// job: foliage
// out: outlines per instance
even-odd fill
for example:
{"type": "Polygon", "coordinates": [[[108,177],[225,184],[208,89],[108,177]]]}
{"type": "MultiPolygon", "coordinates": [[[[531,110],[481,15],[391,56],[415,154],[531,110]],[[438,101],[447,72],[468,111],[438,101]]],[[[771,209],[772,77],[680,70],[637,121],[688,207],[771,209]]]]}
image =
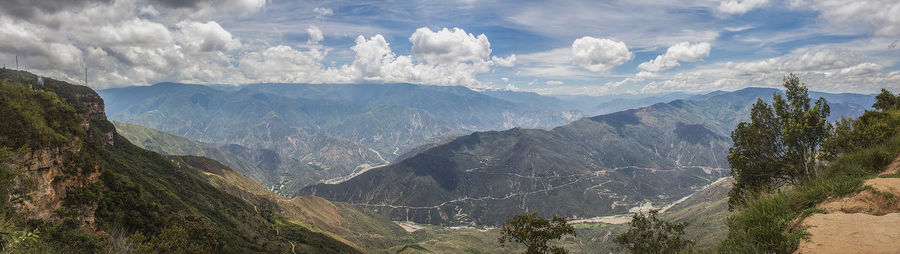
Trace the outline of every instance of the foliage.
{"type": "Polygon", "coordinates": [[[552,219],[548,220],[540,216],[536,213],[529,213],[525,214],[516,214],[512,218],[508,217],[506,221],[501,228],[501,237],[497,238],[502,247],[507,242],[514,242],[524,244],[527,249],[524,253],[531,254],[556,253],[554,254],[568,253],[564,248],[556,246],[552,246],[548,244],[549,241],[559,239],[568,234],[576,234],[574,229],[564,218],[554,215],[552,219]]]}
{"type": "Polygon", "coordinates": [[[787,183],[794,183],[798,180],[817,175],[819,154],[823,142],[831,131],[832,125],[826,120],[830,113],[830,108],[824,98],[819,98],[812,107],[808,94],[808,90],[799,80],[797,76],[790,74],[784,78],[785,96],[775,93],[771,105],[758,98],[752,109],[750,122],[741,122],[732,133],[733,146],[729,151],[728,159],[736,182],[730,195],[729,204],[731,208],[744,202],[747,197],[766,190],[770,190],[787,183]]]}
{"type": "Polygon", "coordinates": [[[39,91],[30,91],[27,87],[0,80],[0,145],[17,148],[27,145],[33,148],[37,148],[53,144],[59,144],[69,141],[72,137],[84,134],[84,130],[80,125],[80,119],[73,108],[61,100],[55,93],[39,91]]]}
{"type": "Polygon", "coordinates": [[[900,111],[892,110],[894,111],[868,111],[856,119],[851,119],[843,118],[835,123],[835,127],[833,132],[823,144],[824,158],[831,159],[843,153],[849,152],[863,148],[867,148],[883,142],[895,134],[900,123],[900,111]]]}
{"type": "Polygon", "coordinates": [[[198,216],[171,216],[166,227],[162,228],[159,233],[148,241],[141,244],[137,249],[142,253],[154,253],[158,252],[167,253],[219,253],[224,243],[219,237],[214,228],[198,216]]]}
{"type": "Polygon", "coordinates": [[[642,213],[634,214],[628,230],[615,238],[613,241],[619,245],[621,250],[625,250],[635,254],[652,253],[679,253],[693,248],[694,244],[692,240],[686,239],[684,230],[687,224],[683,222],[675,223],[666,221],[659,219],[657,210],[651,210],[646,216],[642,213]]]}
{"type": "MultiPolygon", "coordinates": [[[[900,152],[900,135],[896,134],[896,123],[890,133],[895,133],[888,138],[874,142],[868,145],[847,150],[837,156],[823,169],[820,176],[774,193],[762,193],[755,197],[747,199],[745,205],[735,210],[729,221],[729,235],[718,251],[725,253],[792,253],[801,239],[807,234],[792,221],[829,197],[842,196],[859,190],[860,184],[867,179],[873,177],[894,159],[900,152]]],[[[891,123],[900,120],[900,112],[893,110],[884,112],[886,118],[872,118],[873,124],[883,121],[891,123]]],[[[856,125],[847,132],[854,133],[860,125],[856,125]]],[[[884,136],[883,132],[874,136],[884,136]]]]}
{"type": "Polygon", "coordinates": [[[893,136],[897,130],[896,126],[900,125],[900,111],[894,110],[900,108],[900,97],[895,96],[883,88],[882,92],[876,96],[876,101],[873,107],[879,110],[873,111],[866,111],[863,115],[856,119],[851,119],[843,118],[835,123],[835,129],[823,145],[826,158],[833,158],[839,154],[876,145],[893,136]]]}
{"type": "Polygon", "coordinates": [[[900,97],[893,94],[887,90],[882,88],[880,93],[876,97],[876,102],[871,106],[874,108],[880,110],[884,110],[897,109],[900,105],[900,97]]]}
{"type": "MultiPolygon", "coordinates": [[[[46,91],[33,91],[19,79],[13,83],[9,77],[31,75],[26,73],[11,74],[6,70],[1,70],[0,78],[0,147],[19,147],[22,152],[60,152],[60,164],[53,163],[63,173],[50,181],[50,186],[62,181],[71,183],[62,198],[62,207],[55,211],[55,217],[48,220],[32,219],[24,223],[24,216],[11,210],[5,202],[0,212],[0,226],[4,248],[15,242],[11,253],[95,253],[117,250],[144,250],[148,252],[240,253],[287,252],[297,246],[298,252],[339,253],[358,253],[357,249],[328,235],[312,231],[295,223],[276,221],[277,214],[258,212],[253,205],[210,184],[200,169],[174,163],[164,156],[138,148],[116,133],[111,123],[93,116],[87,131],[82,127],[79,115],[103,113],[94,111],[103,101],[89,88],[47,79],[46,91]],[[99,170],[99,178],[87,178],[94,170],[99,170]],[[95,219],[89,227],[86,222],[89,218],[95,219]]],[[[10,150],[5,148],[0,151],[0,187],[29,186],[25,180],[6,168],[10,150]]],[[[0,188],[5,198],[11,192],[9,188],[0,188]]]]}

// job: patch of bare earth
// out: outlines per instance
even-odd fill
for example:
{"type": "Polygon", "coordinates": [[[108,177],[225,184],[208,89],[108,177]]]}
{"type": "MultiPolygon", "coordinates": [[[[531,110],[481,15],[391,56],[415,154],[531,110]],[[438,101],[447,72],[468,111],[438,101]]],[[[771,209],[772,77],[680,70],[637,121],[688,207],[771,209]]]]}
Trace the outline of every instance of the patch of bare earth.
{"type": "MultiPolygon", "coordinates": [[[[862,191],[843,197],[830,199],[820,204],[819,208],[827,212],[826,214],[815,214],[805,219],[803,223],[810,235],[810,239],[801,242],[796,253],[900,253],[900,201],[900,178],[873,178],[864,182],[862,191]]],[[[878,176],[896,176],[900,170],[900,156],[878,176]]]]}

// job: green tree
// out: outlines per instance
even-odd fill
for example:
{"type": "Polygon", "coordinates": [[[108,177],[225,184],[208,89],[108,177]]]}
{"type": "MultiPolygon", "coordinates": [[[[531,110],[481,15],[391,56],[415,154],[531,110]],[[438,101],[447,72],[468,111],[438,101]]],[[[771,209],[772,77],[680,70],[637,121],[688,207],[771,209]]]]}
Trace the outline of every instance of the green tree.
{"type": "Polygon", "coordinates": [[[513,242],[520,243],[526,246],[526,254],[537,254],[552,253],[556,254],[569,253],[564,248],[556,246],[552,246],[547,243],[551,240],[560,239],[565,235],[570,234],[575,235],[574,227],[568,225],[565,219],[556,215],[550,220],[541,217],[536,213],[529,213],[525,214],[518,214],[512,217],[508,217],[501,229],[501,236],[498,240],[502,247],[507,242],[513,242]]]}
{"type": "Polygon", "coordinates": [[[643,213],[634,214],[628,230],[615,238],[614,242],[619,245],[619,249],[637,254],[652,253],[678,253],[692,249],[694,245],[694,242],[684,237],[684,230],[687,224],[683,222],[675,223],[659,219],[657,210],[651,210],[648,214],[644,215],[643,213]]]}
{"type": "Polygon", "coordinates": [[[751,110],[751,122],[741,122],[732,133],[733,146],[729,151],[728,160],[731,166],[731,172],[736,182],[730,194],[729,204],[732,208],[737,204],[741,204],[747,196],[788,183],[794,183],[798,180],[817,175],[818,168],[820,167],[822,142],[831,134],[832,126],[826,119],[830,114],[830,108],[825,99],[821,97],[812,104],[806,87],[802,84],[797,76],[790,74],[784,78],[785,95],[774,93],[771,105],[758,98],[751,110]]]}
{"type": "Polygon", "coordinates": [[[893,94],[887,90],[882,88],[880,93],[875,96],[876,102],[871,106],[876,109],[881,110],[895,109],[900,103],[900,97],[893,94]]]}
{"type": "Polygon", "coordinates": [[[876,96],[876,101],[873,107],[879,110],[871,111],[866,111],[863,115],[856,119],[843,118],[839,121],[835,122],[835,128],[829,137],[824,141],[823,148],[827,159],[835,158],[839,154],[873,146],[881,143],[895,135],[897,130],[896,126],[900,126],[900,118],[894,117],[895,112],[889,112],[900,108],[900,96],[896,96],[882,88],[882,92],[876,96]]]}

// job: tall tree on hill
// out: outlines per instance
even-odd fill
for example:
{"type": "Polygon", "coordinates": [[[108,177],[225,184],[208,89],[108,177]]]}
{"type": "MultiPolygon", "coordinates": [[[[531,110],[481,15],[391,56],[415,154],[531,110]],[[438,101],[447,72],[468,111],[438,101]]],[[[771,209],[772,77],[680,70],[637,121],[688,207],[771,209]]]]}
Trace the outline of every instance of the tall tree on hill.
{"type": "Polygon", "coordinates": [[[882,88],[880,93],[875,97],[876,101],[872,107],[876,109],[881,110],[895,109],[900,103],[900,98],[887,90],[882,88]]]}
{"type": "Polygon", "coordinates": [[[728,158],[736,182],[729,196],[730,207],[743,203],[746,196],[799,180],[808,177],[817,175],[817,170],[820,166],[820,152],[822,143],[832,130],[832,125],[826,120],[830,113],[829,106],[824,98],[820,98],[812,104],[806,86],[802,84],[796,75],[790,74],[784,78],[785,95],[774,93],[771,105],[760,99],[753,105],[750,122],[743,122],[732,132],[733,146],[730,150],[728,158]]]}
{"type": "Polygon", "coordinates": [[[502,247],[508,242],[514,242],[523,244],[527,247],[525,254],[564,254],[569,252],[561,247],[548,244],[549,241],[559,239],[568,234],[575,235],[574,227],[568,224],[564,218],[554,215],[552,219],[548,220],[540,216],[536,213],[528,213],[524,214],[517,214],[511,218],[507,216],[507,220],[503,225],[501,229],[501,236],[498,240],[502,247]]]}
{"type": "Polygon", "coordinates": [[[675,223],[659,219],[657,210],[651,210],[647,214],[639,213],[633,215],[632,220],[629,224],[629,230],[614,238],[614,242],[619,245],[619,249],[625,251],[636,254],[645,254],[656,253],[669,254],[690,252],[694,246],[694,242],[684,236],[687,224],[683,222],[675,223]]]}

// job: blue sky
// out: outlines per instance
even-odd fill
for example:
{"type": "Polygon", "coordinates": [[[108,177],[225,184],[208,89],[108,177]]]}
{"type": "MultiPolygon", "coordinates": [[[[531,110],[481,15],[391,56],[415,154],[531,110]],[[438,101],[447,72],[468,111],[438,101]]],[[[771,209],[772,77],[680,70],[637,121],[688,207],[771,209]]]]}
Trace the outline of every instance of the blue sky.
{"type": "Polygon", "coordinates": [[[881,86],[900,93],[900,0],[726,0],[722,1],[640,0],[592,1],[313,1],[255,0],[82,0],[63,2],[40,0],[36,1],[9,1],[0,16],[0,61],[9,66],[18,54],[26,69],[68,81],[80,81],[84,67],[88,67],[92,88],[150,84],[167,81],[209,84],[242,84],[258,82],[304,83],[369,83],[402,82],[436,85],[462,85],[477,89],[504,89],[553,94],[602,95],[628,93],[697,92],[738,89],[750,86],[779,87],[782,76],[794,71],[814,90],[834,92],[876,92],[881,86]]]}

